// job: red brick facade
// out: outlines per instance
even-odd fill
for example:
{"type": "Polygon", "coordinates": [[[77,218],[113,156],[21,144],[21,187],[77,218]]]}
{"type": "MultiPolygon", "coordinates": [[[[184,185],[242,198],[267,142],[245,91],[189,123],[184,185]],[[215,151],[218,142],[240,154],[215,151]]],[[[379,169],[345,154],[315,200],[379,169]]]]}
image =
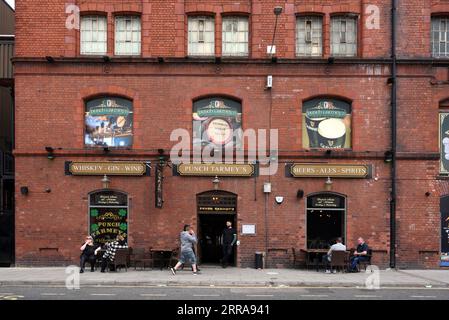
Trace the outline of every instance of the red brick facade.
{"type": "MultiPolygon", "coordinates": [[[[391,148],[391,88],[386,81],[391,75],[391,1],[382,0],[308,1],[285,0],[276,35],[277,63],[272,63],[266,53],[266,47],[271,44],[275,19],[273,11],[276,1],[187,0],[93,1],[54,0],[40,1],[23,0],[16,3],[16,50],[15,73],[16,109],[16,265],[44,265],[76,263],[79,256],[79,245],[88,230],[88,193],[101,188],[100,177],[65,176],[64,161],[150,160],[156,162],[158,149],[170,150],[174,143],[170,141],[170,133],[177,127],[192,131],[192,102],[201,96],[228,96],[242,101],[244,129],[279,129],[279,170],[275,175],[252,178],[220,178],[220,189],[238,195],[237,228],[246,223],[256,223],[256,236],[239,235],[240,245],[237,251],[237,266],[254,266],[254,251],[266,251],[264,234],[268,234],[268,266],[289,267],[293,263],[290,248],[304,248],[306,244],[306,197],[324,191],[324,178],[286,178],[284,167],[285,163],[316,162],[372,165],[375,173],[371,179],[333,179],[332,192],[347,196],[346,237],[349,247],[354,247],[357,237],[363,236],[374,250],[374,264],[388,266],[390,249],[390,209],[391,165],[384,161],[384,153],[391,148]],[[132,150],[104,152],[84,148],[84,104],[87,99],[103,95],[119,95],[132,100],[134,108],[134,141],[132,150]],[[352,150],[326,152],[305,149],[302,144],[302,102],[318,96],[343,98],[352,102],[352,150]],[[219,65],[212,59],[187,58],[187,16],[199,13],[215,16],[215,56],[221,56],[221,18],[229,13],[249,16],[249,58],[223,59],[219,65]],[[82,14],[97,13],[108,16],[108,55],[113,59],[106,63],[100,58],[80,56],[79,31],[65,29],[67,2],[79,5],[82,14]],[[358,56],[350,59],[339,59],[328,65],[330,53],[330,17],[341,12],[358,14],[358,56]],[[323,15],[323,57],[318,59],[299,59],[295,57],[295,17],[303,12],[323,15]],[[139,14],[142,19],[142,56],[137,58],[114,57],[114,15],[120,13],[139,14]],[[367,29],[365,25],[368,5],[376,5],[380,11],[380,29],[367,29]],[[266,202],[262,184],[270,181],[273,189],[266,202]],[[47,159],[46,146],[53,146],[56,156],[54,160],[47,159]],[[273,75],[273,89],[265,90],[267,75],[273,75]],[[281,206],[273,201],[277,194],[285,197],[281,206]],[[20,186],[28,186],[30,191],[26,196],[20,193],[20,186]],[[297,198],[297,189],[304,189],[304,198],[297,198]],[[56,61],[50,64],[44,56],[52,56],[56,61]],[[158,62],[157,57],[164,57],[165,63],[158,62]],[[265,208],[268,221],[266,231],[265,208]]],[[[440,197],[449,194],[448,181],[439,177],[438,113],[440,101],[449,98],[448,61],[433,62],[430,52],[430,19],[432,14],[449,12],[448,1],[400,1],[398,31],[397,256],[397,266],[438,268],[439,264],[440,242],[440,197]]],[[[111,177],[111,188],[126,192],[130,195],[129,242],[132,247],[177,247],[179,230],[186,223],[197,224],[196,195],[213,189],[212,177],[178,177],[166,167],[163,189],[165,202],[162,209],[155,208],[154,169],[150,177],[111,177]]]]}

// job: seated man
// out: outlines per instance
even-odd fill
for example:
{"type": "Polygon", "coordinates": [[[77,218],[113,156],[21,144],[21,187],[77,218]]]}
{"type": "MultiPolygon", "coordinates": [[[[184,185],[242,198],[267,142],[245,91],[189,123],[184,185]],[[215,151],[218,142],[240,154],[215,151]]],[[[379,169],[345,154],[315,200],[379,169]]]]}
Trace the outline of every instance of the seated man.
{"type": "Polygon", "coordinates": [[[109,262],[114,262],[115,256],[117,249],[126,248],[124,249],[128,248],[128,247],[123,236],[119,234],[114,242],[106,243],[105,247],[107,248],[102,258],[101,268],[101,272],[104,273],[107,266],[109,262]]]}
{"type": "Polygon", "coordinates": [[[80,258],[80,273],[84,273],[85,264],[88,260],[91,266],[91,272],[94,272],[94,269],[96,260],[96,256],[98,252],[101,248],[100,246],[94,244],[92,236],[87,236],[85,240],[85,242],[80,248],[81,253],[80,258]]]}
{"type": "MultiPolygon", "coordinates": [[[[326,267],[326,273],[330,273],[331,272],[329,269],[330,264],[332,256],[332,252],[335,251],[346,251],[346,247],[343,243],[342,245],[342,238],[340,237],[338,237],[335,244],[331,246],[327,254],[323,256],[323,263],[326,267]]],[[[336,274],[336,270],[334,270],[335,272],[336,274]]]]}
{"type": "Polygon", "coordinates": [[[358,265],[360,261],[364,261],[368,260],[367,254],[368,252],[368,245],[367,245],[362,237],[358,238],[358,245],[356,250],[351,258],[351,264],[349,270],[349,272],[358,272],[358,265]]]}

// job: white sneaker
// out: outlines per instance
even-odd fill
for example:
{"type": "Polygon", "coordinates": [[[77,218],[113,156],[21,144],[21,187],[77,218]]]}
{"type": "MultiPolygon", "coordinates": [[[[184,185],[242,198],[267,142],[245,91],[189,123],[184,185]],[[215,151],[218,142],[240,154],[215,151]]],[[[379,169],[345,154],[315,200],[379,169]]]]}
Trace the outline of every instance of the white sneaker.
{"type": "Polygon", "coordinates": [[[326,270],[325,272],[326,274],[330,274],[332,272],[330,270],[326,270]]]}
{"type": "Polygon", "coordinates": [[[333,270],[332,273],[336,274],[337,272],[337,270],[333,270]]]}

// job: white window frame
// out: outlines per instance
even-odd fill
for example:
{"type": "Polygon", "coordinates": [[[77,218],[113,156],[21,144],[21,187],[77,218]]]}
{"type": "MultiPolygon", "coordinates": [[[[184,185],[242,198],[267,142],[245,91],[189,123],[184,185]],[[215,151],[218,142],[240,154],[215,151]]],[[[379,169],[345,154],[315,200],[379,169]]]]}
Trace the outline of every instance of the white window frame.
{"type": "Polygon", "coordinates": [[[331,56],[349,57],[353,57],[357,56],[358,46],[358,17],[354,15],[339,15],[331,17],[331,56]],[[353,34],[350,34],[351,30],[353,27],[353,34]]]}
{"type": "Polygon", "coordinates": [[[81,16],[80,33],[80,55],[105,55],[107,52],[107,17],[102,15],[87,15],[85,16],[81,16]],[[104,27],[104,30],[101,28],[104,27]]]}
{"type": "Polygon", "coordinates": [[[296,57],[318,57],[322,56],[323,52],[323,17],[318,15],[313,15],[309,16],[298,16],[296,19],[296,57]]]}
{"type": "Polygon", "coordinates": [[[249,52],[248,50],[249,36],[249,18],[246,16],[226,16],[222,18],[222,56],[248,56],[249,52]],[[227,28],[230,23],[232,30],[228,32],[227,28]]]}
{"type": "Polygon", "coordinates": [[[115,17],[115,55],[132,56],[139,56],[141,53],[141,17],[136,15],[119,15],[115,17]],[[123,25],[124,22],[125,30],[119,30],[118,28],[123,25]]]}
{"type": "Polygon", "coordinates": [[[449,16],[436,16],[431,18],[431,43],[432,57],[439,58],[449,58],[449,16]],[[437,39],[435,42],[435,37],[437,39]]]}
{"type": "Polygon", "coordinates": [[[188,16],[188,56],[215,56],[215,18],[210,16],[188,16]]]}

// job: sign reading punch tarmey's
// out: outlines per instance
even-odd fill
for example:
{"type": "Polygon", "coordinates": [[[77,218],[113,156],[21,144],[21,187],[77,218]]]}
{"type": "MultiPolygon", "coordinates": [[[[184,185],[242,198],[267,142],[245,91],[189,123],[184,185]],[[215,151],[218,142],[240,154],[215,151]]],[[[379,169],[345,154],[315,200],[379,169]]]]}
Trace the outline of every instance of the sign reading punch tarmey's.
{"type": "Polygon", "coordinates": [[[132,176],[141,176],[150,174],[150,169],[148,163],[142,162],[112,162],[66,162],[65,164],[66,168],[65,169],[66,175],[82,175],[86,176],[93,175],[109,175],[132,176]]]}
{"type": "Polygon", "coordinates": [[[294,163],[296,164],[288,164],[286,167],[286,175],[289,176],[299,178],[328,177],[355,178],[363,179],[366,178],[371,178],[372,174],[372,165],[360,164],[310,164],[294,163]]]}

